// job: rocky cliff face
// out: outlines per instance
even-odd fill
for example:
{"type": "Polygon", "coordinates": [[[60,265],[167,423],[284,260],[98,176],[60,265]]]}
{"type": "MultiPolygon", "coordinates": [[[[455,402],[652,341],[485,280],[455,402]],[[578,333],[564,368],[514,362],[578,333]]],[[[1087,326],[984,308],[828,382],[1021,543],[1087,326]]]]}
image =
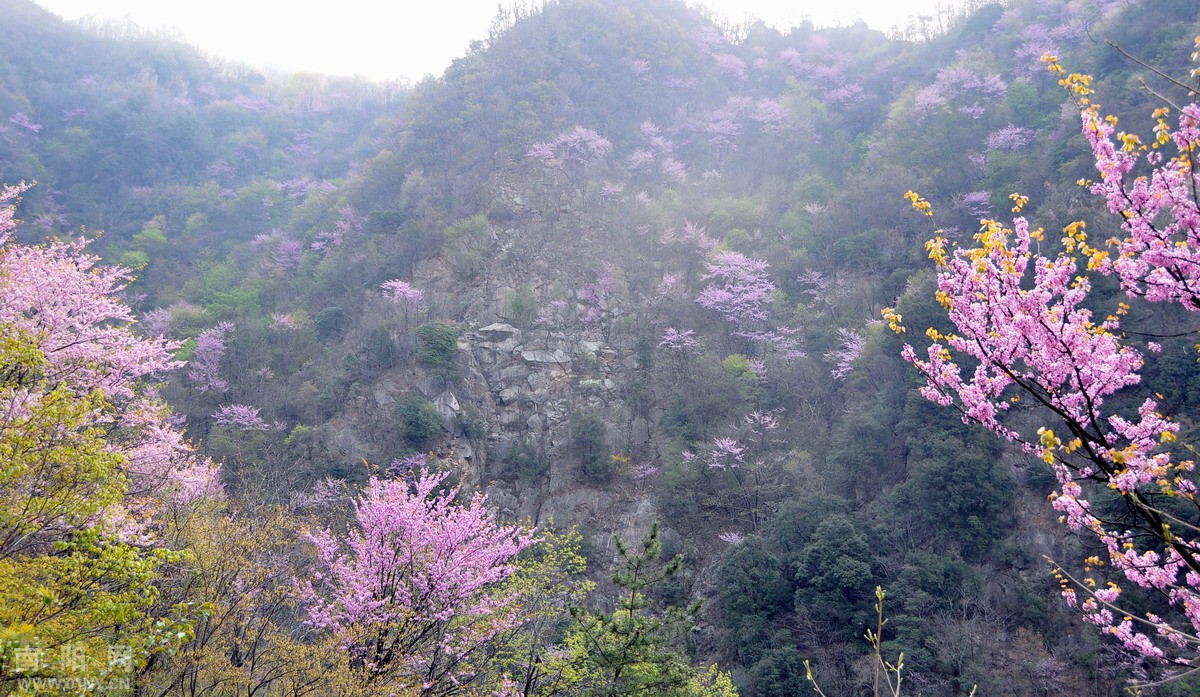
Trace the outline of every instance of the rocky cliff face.
{"type": "Polygon", "coordinates": [[[585,527],[594,544],[607,547],[613,531],[634,540],[659,516],[649,490],[631,476],[632,456],[640,461],[655,459],[653,413],[633,413],[622,394],[640,368],[633,334],[612,327],[631,320],[633,303],[624,287],[623,272],[602,255],[606,221],[587,220],[567,207],[556,209],[551,221],[525,208],[519,186],[496,203],[513,217],[525,218],[522,228],[489,224],[481,243],[483,263],[466,282],[446,257],[426,261],[417,271],[414,281],[428,292],[431,314],[458,320],[458,351],[452,376],[435,376],[413,368],[390,370],[359,395],[335,422],[332,443],[346,460],[381,461],[389,457],[387,427],[381,420],[405,393],[417,392],[433,403],[442,416],[443,434],[435,447],[439,457],[459,464],[466,485],[485,490],[507,516],[537,523],[585,527]],[[585,474],[571,447],[571,417],[584,412],[601,420],[615,469],[612,477],[598,478],[585,474]],[[620,292],[604,298],[580,300],[577,290],[601,267],[611,270],[620,292]],[[556,320],[513,319],[512,298],[521,289],[535,308],[557,308],[556,320]],[[602,328],[584,326],[578,318],[590,310],[604,318],[602,328]]]}

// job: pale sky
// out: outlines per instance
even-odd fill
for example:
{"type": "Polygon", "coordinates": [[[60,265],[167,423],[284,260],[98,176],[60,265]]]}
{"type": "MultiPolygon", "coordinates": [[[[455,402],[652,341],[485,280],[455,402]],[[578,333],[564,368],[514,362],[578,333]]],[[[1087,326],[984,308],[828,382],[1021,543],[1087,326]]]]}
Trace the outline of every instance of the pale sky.
{"type": "MultiPolygon", "coordinates": [[[[295,0],[36,0],[40,5],[65,18],[129,19],[145,28],[171,30],[211,55],[282,71],[307,71],[338,75],[362,75],[375,80],[416,80],[427,74],[440,75],[453,59],[464,54],[471,41],[485,38],[499,3],[495,0],[341,0],[330,2],[295,0]]],[[[861,18],[871,26],[885,31],[915,14],[930,12],[945,0],[706,0],[702,3],[737,21],[753,15],[783,29],[807,18],[819,26],[847,24],[861,18]]],[[[500,0],[508,7],[512,0],[500,0]]]]}

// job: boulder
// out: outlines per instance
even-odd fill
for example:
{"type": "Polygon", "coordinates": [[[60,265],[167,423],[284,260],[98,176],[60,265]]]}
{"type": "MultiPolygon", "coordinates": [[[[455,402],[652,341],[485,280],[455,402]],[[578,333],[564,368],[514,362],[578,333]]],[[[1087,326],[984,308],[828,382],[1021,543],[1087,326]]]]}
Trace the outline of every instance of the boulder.
{"type": "Polygon", "coordinates": [[[442,418],[442,424],[444,429],[453,433],[461,408],[459,402],[453,393],[449,391],[446,391],[431,400],[442,418]]]}
{"type": "Polygon", "coordinates": [[[496,343],[502,342],[510,338],[516,337],[520,335],[520,330],[510,325],[498,322],[479,329],[477,333],[486,341],[496,343]]]}
{"type": "Polygon", "coordinates": [[[526,363],[534,367],[568,368],[571,362],[570,356],[560,349],[556,348],[552,350],[538,349],[528,349],[521,351],[520,355],[522,360],[526,363]]]}
{"type": "Polygon", "coordinates": [[[523,364],[515,364],[499,370],[496,374],[500,381],[508,382],[522,380],[529,376],[531,372],[530,368],[523,364]]]}

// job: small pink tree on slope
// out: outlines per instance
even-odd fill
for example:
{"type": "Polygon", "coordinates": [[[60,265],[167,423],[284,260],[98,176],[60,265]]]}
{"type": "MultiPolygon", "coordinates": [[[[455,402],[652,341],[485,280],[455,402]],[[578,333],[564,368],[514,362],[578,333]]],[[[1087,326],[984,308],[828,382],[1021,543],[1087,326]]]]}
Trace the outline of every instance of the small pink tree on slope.
{"type": "MultiPolygon", "coordinates": [[[[1059,483],[1051,501],[1066,526],[1092,535],[1104,552],[1088,558],[1081,578],[1057,567],[1065,601],[1080,608],[1086,620],[1118,638],[1128,649],[1149,660],[1200,670],[1200,508],[1194,463],[1172,451],[1180,425],[1161,414],[1155,397],[1146,398],[1134,414],[1118,414],[1105,401],[1118,391],[1139,384],[1144,355],[1128,343],[1120,323],[1130,308],[1123,303],[1103,320],[1092,314],[1088,272],[1115,276],[1130,297],[1200,309],[1200,183],[1194,156],[1200,144],[1200,106],[1183,106],[1173,127],[1166,108],[1155,111],[1154,141],[1146,146],[1135,134],[1115,133],[1116,118],[1102,116],[1088,98],[1090,77],[1066,73],[1051,55],[1044,60],[1081,102],[1083,131],[1090,144],[1101,179],[1087,184],[1121,220],[1122,234],[1097,247],[1090,244],[1083,221],[1065,227],[1061,252],[1047,257],[1038,251],[1045,234],[1017,216],[1010,227],[984,219],[975,249],[952,249],[940,234],[926,245],[937,266],[937,296],[955,327],[955,333],[926,332],[933,341],[922,358],[907,344],[902,353],[926,377],[925,397],[960,410],[964,420],[977,422],[1037,455],[1053,469],[1059,483]],[[1160,594],[1172,611],[1163,615],[1128,612],[1121,597],[1128,583],[1160,594]],[[1047,420],[1034,433],[1004,416],[1016,402],[1038,404],[1047,420]],[[1097,493],[1108,488],[1122,498],[1128,514],[1120,520],[1106,520],[1093,504],[1097,493]],[[1162,151],[1173,148],[1177,154],[1167,160],[1162,151]]],[[[930,203],[909,191],[914,208],[932,217],[930,203]]],[[[890,308],[883,313],[893,330],[903,331],[900,315],[890,308]]],[[[1017,214],[1027,199],[1014,194],[1017,214]]],[[[1150,341],[1150,352],[1162,350],[1150,341]]]]}

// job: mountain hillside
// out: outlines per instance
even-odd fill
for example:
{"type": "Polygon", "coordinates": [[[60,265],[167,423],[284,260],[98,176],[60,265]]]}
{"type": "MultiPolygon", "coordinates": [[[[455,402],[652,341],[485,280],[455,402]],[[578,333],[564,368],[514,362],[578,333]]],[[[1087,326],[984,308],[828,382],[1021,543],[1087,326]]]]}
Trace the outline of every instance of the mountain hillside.
{"type": "MultiPolygon", "coordinates": [[[[20,203],[18,240],[102,228],[93,250],[136,273],[125,295],[145,334],[180,342],[176,357],[189,362],[158,389],[201,452],[221,463],[229,503],[259,517],[271,505],[326,523],[350,519],[349,507],[322,509],[314,494],[428,466],[487,496],[502,521],[579,532],[598,606],[611,612],[622,587],[607,580],[619,546],[659,524],[665,559],[682,552],[685,567],[655,590],[655,603],[704,603],[682,645],[695,661],[729,669],[742,696],[806,694],[806,659],[826,695],[866,693],[875,663],[863,633],[875,623],[876,586],[887,590],[885,656],[904,654],[904,686],[921,695],[1121,694],[1126,679],[1160,674],[1063,605],[1045,556],[1073,569],[1096,545],[1059,526],[1045,501],[1056,481],[1041,461],[925,399],[880,311],[895,306],[919,344],[926,326],[948,333],[926,247],[934,226],[904,200],[914,190],[933,203],[945,239],[967,245],[985,217],[1008,218],[1014,191],[1030,197],[1024,212],[1049,234],[1082,217],[1105,239],[1115,227],[1102,202],[1075,183],[1097,175],[1075,106],[1040,58],[1051,52],[1071,71],[1093,75],[1096,101],[1144,134],[1162,101],[1195,99],[1163,76],[1189,78],[1200,10],[1192,0],[1019,0],[963,6],[943,32],[908,41],[866,28],[720,26],[676,0],[562,0],[500,14],[492,33],[439,77],[405,88],[311,75],[274,76],[212,62],[189,47],[130,28],[67,25],[26,0],[0,0],[0,180],[37,182],[20,203]]],[[[1197,364],[1187,312],[1153,307],[1130,322],[1186,358],[1147,364],[1143,377],[1187,434],[1193,433],[1197,364]]],[[[1118,284],[1097,282],[1098,308],[1120,301],[1118,284]]],[[[1179,679],[1152,694],[1192,695],[1200,683],[1179,679]]]]}

